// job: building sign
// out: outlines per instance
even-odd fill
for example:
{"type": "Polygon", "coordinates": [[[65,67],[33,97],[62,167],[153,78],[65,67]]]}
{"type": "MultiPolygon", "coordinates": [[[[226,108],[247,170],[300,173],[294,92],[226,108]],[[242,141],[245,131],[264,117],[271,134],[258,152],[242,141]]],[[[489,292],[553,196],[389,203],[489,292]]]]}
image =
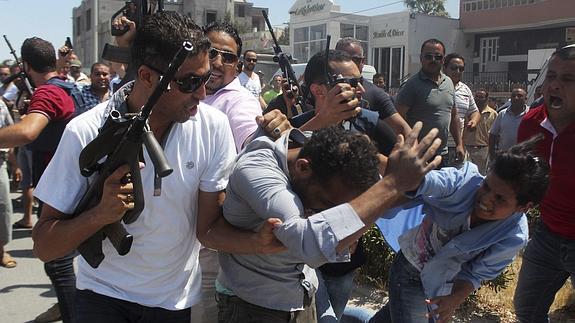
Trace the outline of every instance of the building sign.
{"type": "Polygon", "coordinates": [[[384,29],[378,32],[373,32],[373,37],[374,39],[379,38],[388,38],[399,37],[404,36],[405,31],[404,30],[396,29],[390,29],[386,30],[384,29]]]}
{"type": "Polygon", "coordinates": [[[297,1],[292,7],[289,12],[291,15],[300,16],[306,16],[311,14],[315,14],[326,11],[330,10],[333,4],[333,1],[320,1],[307,0],[303,1],[297,1]]]}

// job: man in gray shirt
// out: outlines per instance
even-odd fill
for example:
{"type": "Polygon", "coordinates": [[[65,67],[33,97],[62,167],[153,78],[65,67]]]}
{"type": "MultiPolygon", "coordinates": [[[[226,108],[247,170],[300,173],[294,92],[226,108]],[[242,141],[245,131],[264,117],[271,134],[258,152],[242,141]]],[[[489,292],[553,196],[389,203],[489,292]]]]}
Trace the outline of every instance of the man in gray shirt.
{"type": "Polygon", "coordinates": [[[460,126],[455,105],[455,90],[452,80],[441,71],[445,54],[445,45],[437,39],[429,39],[422,44],[420,56],[421,68],[419,72],[408,79],[399,92],[396,99],[396,109],[411,127],[418,121],[423,122],[422,134],[426,134],[431,129],[436,127],[439,131],[439,137],[443,142],[438,152],[443,158],[442,166],[446,166],[448,150],[446,144],[449,131],[455,138],[459,138],[460,126]]]}
{"type": "Polygon", "coordinates": [[[428,171],[440,165],[440,157],[428,163],[441,143],[436,138],[438,130],[433,130],[418,143],[418,138],[422,123],[417,123],[405,139],[401,136],[389,159],[386,176],[379,180],[377,152],[365,136],[352,134],[336,126],[319,130],[300,148],[292,146],[304,136],[296,129],[274,142],[262,136],[249,144],[238,158],[230,176],[223,208],[226,220],[236,227],[256,231],[268,218],[275,217],[283,220],[273,233],[287,248],[287,252],[273,255],[255,255],[220,253],[221,270],[217,283],[220,322],[247,322],[255,316],[262,322],[316,322],[313,299],[317,283],[315,273],[309,266],[316,267],[327,262],[340,262],[349,260],[349,248],[373,223],[383,211],[395,205],[404,192],[414,189],[428,171]]]}

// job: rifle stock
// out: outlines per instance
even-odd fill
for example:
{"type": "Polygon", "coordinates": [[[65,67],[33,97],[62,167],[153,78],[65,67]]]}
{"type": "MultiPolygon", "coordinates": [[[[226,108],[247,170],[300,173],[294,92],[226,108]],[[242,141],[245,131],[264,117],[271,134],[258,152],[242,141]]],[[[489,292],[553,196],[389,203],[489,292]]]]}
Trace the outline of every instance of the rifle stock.
{"type": "MultiPolygon", "coordinates": [[[[157,174],[161,177],[169,175],[172,171],[168,164],[162,149],[147,125],[147,121],[153,107],[164,92],[177,71],[194,47],[188,42],[184,42],[181,48],[175,56],[164,75],[137,116],[130,120],[123,119],[118,111],[112,110],[98,136],[83,149],[80,155],[80,168],[82,175],[89,176],[98,170],[93,181],[73,212],[74,217],[96,206],[101,200],[105,181],[116,169],[125,164],[129,165],[131,178],[130,179],[133,184],[134,208],[125,213],[122,220],[125,224],[130,224],[137,220],[145,206],[144,197],[139,164],[142,156],[142,144],[144,144],[153,163],[157,174]],[[98,163],[104,156],[108,156],[104,162],[98,163]]],[[[93,268],[97,268],[105,256],[102,250],[102,240],[107,237],[120,255],[124,255],[129,252],[134,237],[127,232],[123,225],[119,221],[105,226],[95,234],[87,239],[78,247],[78,251],[93,268]]]]}

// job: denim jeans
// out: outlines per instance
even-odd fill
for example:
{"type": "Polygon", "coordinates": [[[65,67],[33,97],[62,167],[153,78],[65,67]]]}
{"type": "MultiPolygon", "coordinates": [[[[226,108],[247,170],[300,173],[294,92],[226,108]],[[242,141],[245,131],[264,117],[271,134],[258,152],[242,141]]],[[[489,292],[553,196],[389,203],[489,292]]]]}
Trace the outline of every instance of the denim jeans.
{"type": "Polygon", "coordinates": [[[137,323],[153,323],[157,322],[168,323],[190,323],[190,308],[174,311],[156,307],[149,307],[131,302],[110,297],[95,293],[88,290],[77,290],[77,311],[78,309],[77,321],[84,323],[137,323]]]}
{"type": "Polygon", "coordinates": [[[317,322],[315,309],[315,305],[313,297],[311,299],[305,295],[304,302],[304,310],[291,312],[271,309],[262,307],[254,304],[249,303],[236,296],[231,296],[220,293],[217,293],[218,310],[219,308],[218,319],[218,323],[313,323],[317,322]]]}
{"type": "Polygon", "coordinates": [[[396,256],[390,272],[389,287],[389,306],[392,322],[397,323],[411,323],[432,322],[432,319],[427,319],[428,308],[425,302],[426,297],[420,277],[420,273],[405,257],[401,251],[396,256]]]}
{"type": "MultiPolygon", "coordinates": [[[[9,242],[12,240],[12,228],[11,217],[13,212],[12,207],[12,201],[10,198],[10,182],[7,170],[6,162],[0,159],[0,247],[4,247],[9,242]]],[[[2,256],[0,253],[0,257],[2,256]]]]}
{"type": "Polygon", "coordinates": [[[352,291],[353,286],[354,270],[342,276],[333,276],[324,274],[318,269],[316,272],[318,278],[319,284],[316,294],[316,306],[319,323],[323,323],[338,322],[342,316],[343,313],[352,291]]]}
{"type": "Polygon", "coordinates": [[[75,251],[67,255],[44,264],[45,271],[51,281],[56,293],[63,323],[76,322],[82,322],[75,318],[76,311],[75,307],[76,295],[76,278],[73,265],[73,260],[77,253],[75,251]]]}
{"type": "Polygon", "coordinates": [[[575,281],[575,240],[568,240],[554,234],[547,229],[544,224],[539,224],[525,250],[514,299],[514,303],[517,319],[523,323],[530,323],[549,322],[548,313],[550,307],[558,290],[562,287],[569,276],[575,281]]]}

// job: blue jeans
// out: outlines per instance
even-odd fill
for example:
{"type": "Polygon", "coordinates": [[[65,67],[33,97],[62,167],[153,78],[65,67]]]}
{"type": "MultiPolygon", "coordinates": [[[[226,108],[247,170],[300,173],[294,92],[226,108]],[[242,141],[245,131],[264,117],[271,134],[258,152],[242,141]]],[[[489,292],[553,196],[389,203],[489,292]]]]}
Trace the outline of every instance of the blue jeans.
{"type": "Polygon", "coordinates": [[[426,297],[420,277],[420,273],[405,257],[401,251],[396,256],[390,272],[389,287],[389,305],[391,316],[391,321],[397,323],[411,323],[432,322],[432,319],[427,319],[428,308],[425,302],[426,297]]]}
{"type": "Polygon", "coordinates": [[[63,322],[65,323],[78,322],[83,322],[75,318],[76,310],[75,306],[76,298],[76,278],[73,266],[74,257],[78,254],[75,251],[67,255],[44,264],[45,272],[50,279],[55,290],[63,322]]]}
{"type": "Polygon", "coordinates": [[[558,290],[562,287],[570,275],[575,282],[575,240],[568,240],[550,232],[543,224],[539,224],[526,248],[524,255],[514,299],[514,303],[517,319],[523,323],[530,323],[549,322],[548,313],[550,307],[558,290]]]}
{"type": "Polygon", "coordinates": [[[77,290],[77,296],[78,322],[87,323],[99,323],[103,322],[108,323],[151,323],[155,322],[172,323],[190,323],[190,308],[173,311],[156,307],[148,307],[135,303],[106,296],[87,290],[77,290]]]}
{"type": "Polygon", "coordinates": [[[353,286],[354,270],[342,276],[332,276],[324,274],[319,270],[316,270],[319,282],[318,289],[316,293],[316,306],[319,323],[323,323],[338,322],[343,313],[352,291],[353,286]]]}
{"type": "Polygon", "coordinates": [[[390,323],[391,319],[389,311],[389,304],[385,304],[377,313],[369,309],[357,307],[352,307],[350,306],[346,307],[340,323],[390,323]]]}

